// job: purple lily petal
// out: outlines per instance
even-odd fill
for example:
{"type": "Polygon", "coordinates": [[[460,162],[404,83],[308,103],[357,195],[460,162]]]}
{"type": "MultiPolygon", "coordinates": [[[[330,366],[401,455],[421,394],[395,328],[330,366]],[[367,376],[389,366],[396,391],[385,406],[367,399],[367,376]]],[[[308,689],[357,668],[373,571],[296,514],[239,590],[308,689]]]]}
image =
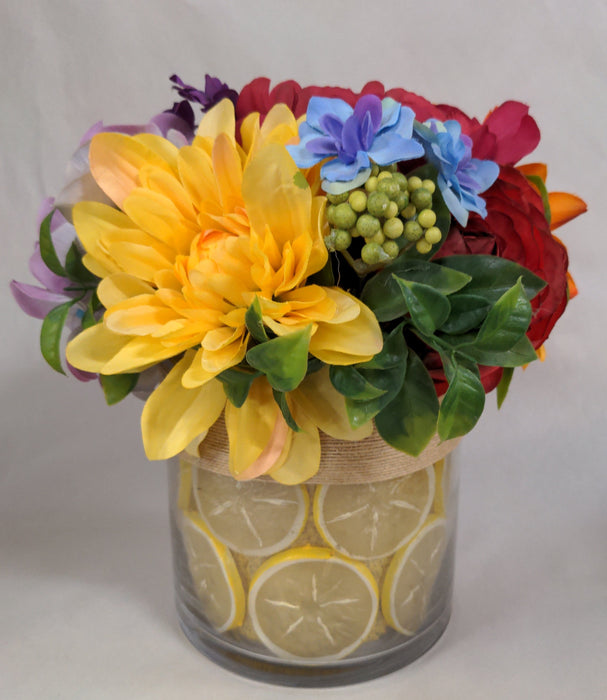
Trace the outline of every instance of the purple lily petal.
{"type": "Polygon", "coordinates": [[[321,124],[322,130],[328,134],[333,140],[341,140],[344,124],[338,117],[333,114],[324,114],[321,119],[321,124]]]}
{"type": "Polygon", "coordinates": [[[59,294],[63,293],[64,288],[68,282],[65,278],[55,274],[45,264],[40,254],[40,247],[38,242],[35,242],[35,250],[29,260],[29,269],[33,276],[48,290],[53,293],[59,294]]]}
{"type": "Polygon", "coordinates": [[[306,144],[306,148],[314,155],[320,155],[324,159],[327,153],[337,155],[337,149],[334,140],[326,137],[320,137],[315,139],[309,140],[306,144]]]}
{"type": "Polygon", "coordinates": [[[10,283],[10,288],[15,300],[20,307],[27,315],[40,319],[44,319],[51,310],[58,305],[68,300],[65,295],[53,293],[45,289],[13,280],[10,283]]]}
{"type": "Polygon", "coordinates": [[[357,102],[354,109],[354,117],[361,123],[367,113],[370,116],[374,132],[377,132],[382,122],[382,101],[375,95],[369,94],[360,98],[357,102]]]}
{"type": "Polygon", "coordinates": [[[78,369],[72,365],[66,360],[66,365],[68,369],[73,376],[80,381],[85,382],[91,381],[98,378],[97,374],[84,371],[78,369]]]}
{"type": "Polygon", "coordinates": [[[176,74],[170,77],[171,82],[176,83],[173,87],[181,97],[191,102],[195,102],[201,105],[202,111],[205,112],[225,98],[230,99],[235,105],[238,98],[238,93],[220,80],[207,74],[205,77],[205,90],[199,90],[185,83],[176,74]]]}
{"type": "MultiPolygon", "coordinates": [[[[170,131],[175,131],[180,133],[190,142],[194,136],[193,124],[191,125],[180,116],[171,112],[164,112],[157,115],[151,119],[151,124],[154,124],[159,130],[162,136],[167,137],[170,131]]],[[[186,101],[185,103],[189,108],[189,104],[186,101]]]]}
{"type": "Polygon", "coordinates": [[[306,123],[313,128],[322,131],[321,118],[326,114],[332,114],[343,124],[353,113],[353,108],[341,99],[320,97],[314,96],[309,101],[306,116],[306,123]]]}

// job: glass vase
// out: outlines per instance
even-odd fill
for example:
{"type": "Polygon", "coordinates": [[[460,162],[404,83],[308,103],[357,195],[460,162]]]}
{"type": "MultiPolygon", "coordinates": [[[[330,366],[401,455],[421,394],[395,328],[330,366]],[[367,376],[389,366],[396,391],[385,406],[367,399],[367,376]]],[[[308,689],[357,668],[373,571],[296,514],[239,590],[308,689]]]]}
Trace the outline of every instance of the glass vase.
{"type": "MultiPolygon", "coordinates": [[[[404,475],[361,483],[310,483],[284,486],[267,477],[238,482],[231,476],[214,471],[215,464],[183,454],[169,461],[170,506],[176,601],[180,624],[189,641],[206,656],[231,671],[265,682],[301,687],[334,686],[363,681],[389,673],[414,661],[437,641],[447,626],[451,609],[457,500],[457,478],[450,454],[404,475]]],[[[351,449],[352,443],[338,443],[342,459],[351,449]]]]}

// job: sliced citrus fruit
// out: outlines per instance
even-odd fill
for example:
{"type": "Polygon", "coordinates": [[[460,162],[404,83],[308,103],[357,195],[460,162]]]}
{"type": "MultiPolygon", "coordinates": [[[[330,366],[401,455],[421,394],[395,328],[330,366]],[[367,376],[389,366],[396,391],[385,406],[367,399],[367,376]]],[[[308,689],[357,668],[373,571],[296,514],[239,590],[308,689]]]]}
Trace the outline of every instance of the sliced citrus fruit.
{"type": "Polygon", "coordinates": [[[353,485],[322,485],[317,487],[314,498],[314,518],[318,531],[326,542],[341,553],[356,559],[375,559],[390,555],[412,538],[422,525],[428,515],[434,496],[434,470],[431,466],[408,475],[387,481],[353,485]]]}
{"type": "Polygon", "coordinates": [[[356,649],[368,635],[376,617],[378,608],[378,590],[376,582],[368,568],[363,564],[349,560],[325,548],[307,546],[289,550],[276,555],[263,564],[254,575],[249,592],[249,610],[253,627],[260,640],[279,657],[311,663],[317,663],[343,658],[356,649]]]}
{"type": "Polygon", "coordinates": [[[434,583],[438,574],[445,549],[446,541],[445,519],[432,515],[424,526],[410,543],[395,554],[386,573],[381,597],[382,612],[388,624],[403,634],[414,635],[422,624],[426,615],[434,583]]]}
{"type": "Polygon", "coordinates": [[[432,510],[433,512],[441,515],[445,515],[448,492],[448,472],[449,470],[447,461],[444,458],[434,464],[436,485],[435,490],[435,495],[432,510]]]}
{"type": "Polygon", "coordinates": [[[180,460],[179,467],[179,477],[177,497],[177,506],[181,511],[192,510],[192,468],[191,464],[184,460],[180,460]]]}
{"type": "Polygon", "coordinates": [[[192,473],[193,492],[197,510],[214,536],[233,550],[249,556],[267,556],[287,548],[298,536],[306,523],[309,501],[307,490],[304,486],[287,486],[273,482],[256,480],[239,482],[232,478],[201,469],[193,468],[192,473]]]}
{"type": "Polygon", "coordinates": [[[230,551],[210,533],[201,518],[194,514],[188,513],[182,516],[182,534],[194,587],[202,605],[202,609],[212,626],[220,633],[242,625],[245,613],[245,594],[241,579],[230,551]]]}

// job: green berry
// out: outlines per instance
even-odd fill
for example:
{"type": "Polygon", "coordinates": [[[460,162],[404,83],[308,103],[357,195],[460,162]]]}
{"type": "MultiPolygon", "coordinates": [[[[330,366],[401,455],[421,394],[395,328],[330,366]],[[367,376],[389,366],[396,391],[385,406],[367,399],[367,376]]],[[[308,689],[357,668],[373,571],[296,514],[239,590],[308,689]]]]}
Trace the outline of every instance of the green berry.
{"type": "Polygon", "coordinates": [[[327,198],[329,202],[336,205],[347,201],[349,193],[345,192],[340,194],[327,194],[327,198]]]}
{"type": "Polygon", "coordinates": [[[326,248],[330,251],[334,251],[335,249],[335,230],[332,230],[329,235],[328,235],[324,237],[324,241],[326,248]]]}
{"type": "Polygon", "coordinates": [[[393,175],[393,179],[397,182],[401,190],[405,191],[407,188],[407,179],[405,175],[403,173],[399,172],[395,172],[393,175]]]}
{"type": "Polygon", "coordinates": [[[412,176],[408,178],[408,188],[409,192],[412,192],[421,187],[422,187],[422,179],[417,176],[412,176]]]}
{"type": "Polygon", "coordinates": [[[407,240],[412,241],[416,241],[420,239],[423,234],[423,230],[417,221],[407,221],[404,226],[404,235],[407,240]]]}
{"type": "Polygon", "coordinates": [[[388,207],[390,201],[388,197],[385,193],[379,191],[375,191],[369,194],[367,202],[367,209],[370,214],[377,217],[384,216],[386,208],[388,207]]]}
{"type": "Polygon", "coordinates": [[[394,201],[396,203],[398,211],[401,211],[407,207],[409,203],[409,197],[407,192],[401,190],[397,196],[394,201]]]}
{"type": "Polygon", "coordinates": [[[382,170],[378,175],[378,181],[380,181],[387,178],[392,178],[392,174],[386,170],[382,170]]]}
{"type": "Polygon", "coordinates": [[[426,189],[432,194],[434,193],[436,189],[436,185],[434,181],[429,179],[426,179],[422,181],[422,186],[426,189]]]}
{"type": "Polygon", "coordinates": [[[390,218],[394,217],[398,214],[399,210],[397,203],[391,200],[386,208],[384,215],[385,218],[390,218]]]}
{"type": "Polygon", "coordinates": [[[366,239],[367,244],[372,242],[380,245],[384,243],[386,238],[383,232],[379,231],[370,238],[366,239]]]}
{"type": "Polygon", "coordinates": [[[333,217],[333,222],[336,227],[342,229],[349,229],[355,225],[357,218],[356,214],[348,203],[346,202],[337,205],[333,217]]]}
{"type": "Polygon", "coordinates": [[[393,259],[397,257],[399,252],[399,247],[397,243],[393,240],[387,240],[382,246],[383,250],[393,259]]]}
{"type": "Polygon", "coordinates": [[[415,205],[418,211],[424,209],[431,208],[432,204],[432,195],[429,191],[422,187],[419,187],[412,192],[410,198],[411,202],[415,205]]]}
{"type": "Polygon", "coordinates": [[[401,211],[401,215],[406,219],[410,219],[415,216],[417,210],[416,209],[415,205],[411,204],[409,204],[401,211]]]}
{"type": "Polygon", "coordinates": [[[361,258],[365,264],[371,265],[375,264],[381,261],[384,252],[381,246],[377,243],[372,242],[366,244],[361,251],[361,258]]]}
{"type": "Polygon", "coordinates": [[[434,226],[437,218],[435,212],[430,209],[424,209],[418,213],[417,219],[422,227],[428,229],[434,226]]]}
{"type": "Polygon", "coordinates": [[[326,216],[329,223],[333,225],[335,223],[334,220],[334,216],[336,208],[336,206],[332,204],[329,204],[326,209],[326,216]]]}
{"type": "Polygon", "coordinates": [[[341,229],[335,229],[333,232],[335,236],[334,246],[336,250],[341,251],[346,250],[350,245],[352,241],[351,235],[348,231],[341,229]]]}
{"type": "Polygon", "coordinates": [[[404,229],[404,225],[401,219],[396,217],[394,217],[386,220],[383,226],[383,232],[387,238],[391,239],[395,239],[399,238],[402,234],[404,229]]]}
{"type": "Polygon", "coordinates": [[[354,211],[359,213],[365,211],[367,204],[367,197],[366,193],[361,190],[355,190],[349,194],[348,201],[351,207],[354,211]]]}
{"type": "Polygon", "coordinates": [[[416,250],[421,254],[425,254],[431,251],[433,245],[429,243],[423,238],[418,240],[416,244],[416,250]]]}
{"type": "Polygon", "coordinates": [[[380,230],[381,226],[379,219],[369,214],[362,214],[358,219],[356,223],[356,230],[358,234],[366,238],[370,238],[371,237],[380,230]]]}
{"type": "Polygon", "coordinates": [[[438,227],[432,226],[434,227],[429,228],[425,231],[424,236],[425,240],[432,245],[439,243],[442,237],[442,233],[438,227]]]}
{"type": "Polygon", "coordinates": [[[378,179],[376,176],[372,175],[367,180],[364,185],[366,191],[370,193],[375,191],[377,189],[378,179]]]}
{"type": "Polygon", "coordinates": [[[395,199],[398,194],[400,193],[400,189],[398,184],[393,178],[390,173],[388,178],[379,179],[378,184],[378,191],[383,192],[391,199],[395,199]]]}
{"type": "Polygon", "coordinates": [[[372,176],[376,176],[379,174],[380,170],[379,166],[377,164],[373,164],[371,170],[371,174],[372,176]]]}

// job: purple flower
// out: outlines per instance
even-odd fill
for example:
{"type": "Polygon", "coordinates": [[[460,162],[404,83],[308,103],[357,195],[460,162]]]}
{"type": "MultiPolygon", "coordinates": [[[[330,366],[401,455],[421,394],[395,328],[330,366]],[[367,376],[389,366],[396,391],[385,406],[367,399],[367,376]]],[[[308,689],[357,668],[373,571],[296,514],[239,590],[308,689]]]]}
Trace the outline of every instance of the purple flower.
{"type": "MultiPolygon", "coordinates": [[[[13,296],[20,307],[27,315],[43,320],[51,310],[59,305],[82,296],[82,292],[69,290],[73,283],[68,278],[57,275],[47,267],[41,256],[39,243],[35,242],[35,251],[29,259],[29,269],[41,286],[37,286],[12,280],[9,285],[13,296]]],[[[55,209],[51,221],[51,238],[58,257],[62,263],[65,259],[68,251],[76,237],[75,229],[62,215],[59,211],[55,209]]],[[[73,334],[82,329],[80,320],[89,298],[85,298],[71,308],[65,325],[73,334]]],[[[71,373],[80,381],[89,381],[96,378],[95,374],[81,371],[66,363],[71,373]]],[[[40,209],[38,225],[53,209],[53,199],[45,199],[40,209]]]]}
{"type": "Polygon", "coordinates": [[[414,117],[413,111],[390,98],[380,99],[374,95],[362,96],[353,108],[344,101],[336,98],[312,97],[309,102],[305,121],[299,126],[300,144],[287,147],[298,167],[307,168],[326,160],[321,169],[324,190],[331,194],[339,194],[364,183],[370,175],[372,162],[382,166],[421,157],[424,153],[423,147],[412,136],[414,117]]]}
{"type": "Polygon", "coordinates": [[[205,86],[204,90],[199,90],[185,83],[176,74],[170,77],[171,82],[176,83],[173,87],[181,97],[188,101],[200,104],[203,112],[207,111],[222,100],[226,98],[231,100],[235,106],[239,94],[217,78],[206,74],[205,77],[205,86]]]}
{"type": "Polygon", "coordinates": [[[416,123],[415,128],[416,134],[422,141],[428,161],[438,169],[437,182],[446,205],[454,217],[462,226],[466,226],[469,212],[475,212],[485,218],[487,213],[485,200],[478,195],[488,189],[495,181],[499,174],[499,166],[492,161],[471,158],[472,140],[466,135],[461,133],[461,125],[456,120],[448,120],[443,123],[435,119],[431,119],[423,124],[416,123]]]}

